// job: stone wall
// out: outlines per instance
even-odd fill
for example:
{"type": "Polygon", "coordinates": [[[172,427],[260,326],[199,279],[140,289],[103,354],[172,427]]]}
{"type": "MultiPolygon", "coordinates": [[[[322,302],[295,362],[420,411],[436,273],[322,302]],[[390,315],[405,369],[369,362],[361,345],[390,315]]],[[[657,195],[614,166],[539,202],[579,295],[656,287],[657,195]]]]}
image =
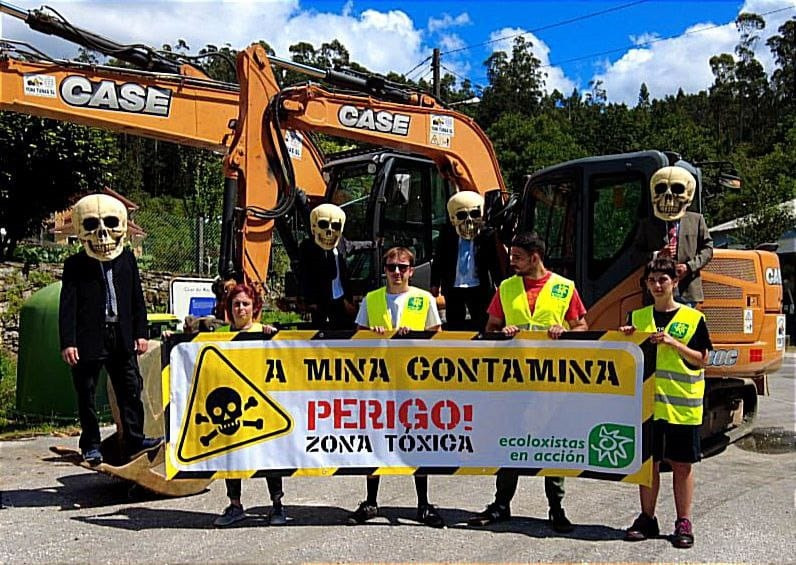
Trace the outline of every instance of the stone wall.
{"type": "MultiPolygon", "coordinates": [[[[60,280],[62,273],[62,264],[42,264],[26,269],[24,263],[10,262],[0,262],[0,349],[16,355],[18,350],[19,336],[19,306],[35,292],[53,280],[60,280]]],[[[175,275],[171,273],[154,271],[150,272],[142,271],[141,275],[145,301],[149,312],[164,312],[168,310],[169,302],[169,282],[175,275]]]]}

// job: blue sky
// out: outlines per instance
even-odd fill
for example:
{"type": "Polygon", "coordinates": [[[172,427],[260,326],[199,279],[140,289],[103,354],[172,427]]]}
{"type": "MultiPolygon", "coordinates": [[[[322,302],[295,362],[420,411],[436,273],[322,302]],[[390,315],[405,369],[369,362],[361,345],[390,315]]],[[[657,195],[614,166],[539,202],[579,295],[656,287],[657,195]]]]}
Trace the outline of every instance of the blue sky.
{"type": "MultiPolygon", "coordinates": [[[[768,12],[768,28],[762,32],[757,53],[768,70],[773,66],[765,41],[788,18],[796,17],[796,0],[694,1],[657,0],[575,1],[556,2],[520,0],[497,1],[349,0],[264,0],[244,2],[209,0],[144,2],[137,0],[48,1],[77,25],[119,40],[159,45],[184,37],[195,51],[206,44],[230,43],[236,49],[263,38],[282,56],[288,57],[287,46],[303,40],[318,46],[337,37],[350,50],[352,58],[377,72],[407,72],[430,55],[434,46],[443,49],[442,64],[457,75],[470,78],[475,84],[486,84],[483,62],[495,49],[510,49],[510,41],[486,43],[494,39],[526,32],[548,73],[547,86],[569,93],[573,87],[584,90],[592,80],[602,80],[610,101],[634,103],[642,80],[647,83],[653,97],[676,93],[679,88],[691,93],[708,87],[712,81],[708,60],[711,55],[732,51],[739,37],[732,23],[740,11],[768,12]]],[[[4,16],[0,22],[0,35],[5,38],[24,39],[57,56],[73,56],[74,47],[26,29],[20,22],[4,16]]],[[[430,75],[427,62],[410,73],[411,79],[430,75]]],[[[40,6],[23,0],[12,1],[18,7],[30,9],[40,6]]]]}

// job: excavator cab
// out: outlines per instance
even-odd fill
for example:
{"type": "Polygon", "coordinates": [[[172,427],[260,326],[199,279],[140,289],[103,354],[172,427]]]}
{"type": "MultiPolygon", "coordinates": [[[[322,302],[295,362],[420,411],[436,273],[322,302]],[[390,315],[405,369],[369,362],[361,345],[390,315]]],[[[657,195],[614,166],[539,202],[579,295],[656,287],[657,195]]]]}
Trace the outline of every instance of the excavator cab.
{"type": "Polygon", "coordinates": [[[339,155],[332,157],[323,170],[330,174],[327,201],[337,204],[346,212],[347,218],[344,235],[352,244],[348,267],[353,293],[359,297],[385,283],[381,259],[384,251],[393,246],[405,246],[415,254],[415,274],[411,284],[428,290],[430,283],[430,268],[435,244],[447,219],[446,204],[452,192],[449,184],[438,171],[434,162],[426,158],[390,151],[378,151],[353,156],[339,155]]]}
{"type": "MultiPolygon", "coordinates": [[[[519,224],[520,230],[534,230],[545,240],[547,247],[545,265],[554,271],[575,281],[586,307],[590,309],[611,291],[618,292],[622,295],[613,297],[623,304],[621,311],[627,312],[630,304],[641,305],[641,288],[638,280],[629,278],[638,267],[632,256],[632,248],[639,220],[652,215],[649,191],[649,179],[656,170],[670,164],[670,156],[656,150],[635,153],[579,159],[547,168],[530,175],[524,189],[519,224]]],[[[599,326],[614,329],[620,325],[619,309],[615,309],[615,319],[607,320],[599,326]]]]}
{"type": "MultiPolygon", "coordinates": [[[[325,200],[339,206],[347,213],[344,234],[350,245],[347,261],[352,291],[355,296],[361,296],[385,283],[381,259],[384,251],[393,246],[405,246],[415,254],[416,264],[412,285],[427,289],[430,285],[430,271],[434,248],[447,219],[446,203],[453,192],[451,185],[439,172],[434,162],[423,157],[388,150],[372,151],[354,150],[330,155],[323,169],[324,178],[329,181],[325,200]]],[[[309,229],[297,229],[292,232],[298,242],[308,235],[309,229]]],[[[293,264],[294,269],[302,266],[293,264]]]]}

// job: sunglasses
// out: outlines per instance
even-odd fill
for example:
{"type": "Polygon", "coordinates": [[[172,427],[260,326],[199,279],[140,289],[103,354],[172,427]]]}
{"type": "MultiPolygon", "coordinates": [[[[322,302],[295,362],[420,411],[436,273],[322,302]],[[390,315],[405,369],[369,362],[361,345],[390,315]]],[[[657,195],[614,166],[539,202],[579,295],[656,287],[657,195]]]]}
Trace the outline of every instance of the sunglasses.
{"type": "Polygon", "coordinates": [[[456,212],[455,216],[457,220],[462,221],[466,220],[468,217],[472,219],[477,219],[481,218],[481,209],[473,209],[468,212],[463,210],[456,212]]]}
{"type": "Polygon", "coordinates": [[[387,272],[393,272],[397,270],[401,273],[405,273],[411,266],[407,264],[403,264],[389,263],[384,265],[387,272]]]}
{"type": "Polygon", "coordinates": [[[316,223],[320,229],[325,230],[330,228],[335,231],[340,231],[342,228],[342,222],[338,221],[329,222],[328,220],[320,220],[316,223]]]}
{"type": "Polygon", "coordinates": [[[659,284],[662,286],[673,281],[669,276],[660,276],[658,277],[649,277],[646,279],[647,283],[652,284],[659,284]]]}
{"type": "Polygon", "coordinates": [[[672,193],[676,195],[680,195],[684,193],[686,189],[685,185],[681,183],[672,183],[670,186],[665,183],[659,183],[655,185],[654,190],[657,195],[665,194],[670,187],[672,193]]]}
{"type": "MultiPolygon", "coordinates": [[[[85,218],[82,223],[83,229],[87,231],[91,231],[95,230],[99,227],[100,223],[100,218],[93,217],[89,218],[85,218]]],[[[108,228],[113,229],[119,226],[120,222],[120,218],[113,216],[108,216],[101,219],[107,229],[108,228]]]]}

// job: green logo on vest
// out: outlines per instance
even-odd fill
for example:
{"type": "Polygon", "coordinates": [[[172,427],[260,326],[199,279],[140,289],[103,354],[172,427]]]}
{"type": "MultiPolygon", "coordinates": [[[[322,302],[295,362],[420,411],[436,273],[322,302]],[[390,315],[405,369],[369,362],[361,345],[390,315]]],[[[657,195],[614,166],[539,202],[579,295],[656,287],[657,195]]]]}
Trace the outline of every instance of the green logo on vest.
{"type": "Polygon", "coordinates": [[[418,311],[422,310],[424,303],[424,297],[418,297],[410,297],[407,302],[407,309],[411,311],[418,311]]]}
{"type": "Polygon", "coordinates": [[[689,326],[688,324],[681,322],[675,322],[670,325],[669,330],[669,334],[674,337],[680,339],[684,338],[688,332],[689,326]]]}
{"type": "Polygon", "coordinates": [[[551,293],[554,298],[563,299],[567,297],[569,293],[569,289],[568,285],[564,284],[554,284],[552,288],[551,293]]]}
{"type": "Polygon", "coordinates": [[[629,466],[635,456],[635,429],[631,426],[604,423],[596,426],[589,432],[589,464],[593,466],[612,468],[621,468],[629,466]]]}

